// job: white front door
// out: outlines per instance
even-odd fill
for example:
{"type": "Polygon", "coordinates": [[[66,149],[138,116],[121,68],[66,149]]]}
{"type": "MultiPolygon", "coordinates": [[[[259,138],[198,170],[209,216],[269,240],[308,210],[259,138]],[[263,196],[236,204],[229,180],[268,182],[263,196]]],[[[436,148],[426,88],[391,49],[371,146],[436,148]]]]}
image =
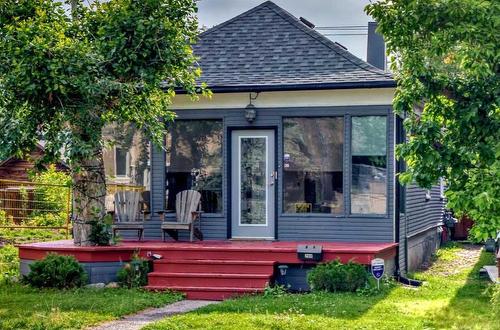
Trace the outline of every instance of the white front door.
{"type": "Polygon", "coordinates": [[[234,130],[231,137],[231,192],[231,216],[232,238],[245,238],[274,239],[275,235],[275,191],[276,183],[275,160],[275,132],[271,130],[234,130]]]}

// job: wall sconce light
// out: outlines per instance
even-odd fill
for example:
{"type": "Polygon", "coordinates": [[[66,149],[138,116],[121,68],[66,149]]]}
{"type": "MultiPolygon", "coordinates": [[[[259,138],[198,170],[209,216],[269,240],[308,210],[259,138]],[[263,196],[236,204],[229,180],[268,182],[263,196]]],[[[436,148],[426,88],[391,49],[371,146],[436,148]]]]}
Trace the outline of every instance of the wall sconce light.
{"type": "Polygon", "coordinates": [[[288,268],[288,266],[286,265],[279,265],[278,268],[280,272],[281,277],[282,276],[286,276],[288,268]]]}
{"type": "Polygon", "coordinates": [[[247,105],[245,109],[245,117],[248,122],[251,123],[256,119],[256,110],[254,105],[250,103],[250,104],[247,105]]]}
{"type": "Polygon", "coordinates": [[[256,118],[257,113],[256,108],[252,103],[253,100],[256,100],[259,94],[258,91],[253,98],[252,95],[252,93],[249,93],[249,104],[246,106],[245,111],[245,116],[246,120],[250,123],[252,123],[256,118]]]}

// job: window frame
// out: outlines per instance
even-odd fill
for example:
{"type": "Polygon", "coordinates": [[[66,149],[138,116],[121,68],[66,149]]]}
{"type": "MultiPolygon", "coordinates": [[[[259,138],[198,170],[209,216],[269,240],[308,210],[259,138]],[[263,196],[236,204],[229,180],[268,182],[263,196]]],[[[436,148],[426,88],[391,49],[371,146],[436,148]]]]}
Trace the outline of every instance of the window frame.
{"type": "MultiPolygon", "coordinates": [[[[164,170],[163,171],[163,196],[162,200],[164,210],[167,210],[167,204],[166,193],[167,189],[166,182],[166,167],[167,153],[166,148],[167,138],[167,134],[169,134],[168,125],[177,122],[212,121],[216,121],[222,123],[222,130],[221,134],[222,138],[221,143],[221,199],[222,203],[220,212],[203,212],[203,218],[216,218],[225,217],[227,205],[226,202],[226,193],[225,189],[226,183],[226,162],[227,160],[225,155],[226,151],[226,141],[227,135],[225,121],[223,117],[194,118],[190,117],[178,117],[173,121],[164,123],[167,133],[163,135],[163,144],[164,148],[162,152],[163,156],[162,162],[164,170]]],[[[166,217],[170,218],[175,217],[175,213],[173,214],[167,214],[166,217]]]]}
{"type": "Polygon", "coordinates": [[[117,145],[113,146],[114,150],[114,168],[115,176],[116,178],[125,179],[130,179],[130,166],[131,168],[130,161],[130,149],[125,149],[121,147],[117,147],[117,145]],[[119,174],[117,173],[118,165],[118,150],[126,150],[125,157],[125,174],[119,174]]]}
{"type": "Polygon", "coordinates": [[[308,115],[299,114],[301,115],[289,115],[281,117],[281,157],[279,160],[279,173],[280,183],[279,188],[281,191],[281,195],[278,191],[278,195],[282,202],[277,201],[280,209],[280,217],[287,218],[346,218],[348,214],[347,207],[348,201],[345,192],[349,187],[346,182],[346,173],[345,158],[347,154],[347,149],[346,145],[347,139],[347,121],[348,115],[344,113],[340,113],[336,114],[308,115]],[[285,170],[284,166],[285,144],[285,134],[284,123],[286,119],[293,119],[296,118],[314,119],[329,118],[342,118],[343,129],[342,136],[343,134],[342,155],[342,178],[343,200],[343,205],[342,212],[336,213],[317,213],[309,212],[299,213],[285,212],[285,200],[284,196],[285,192],[284,178],[285,170]]]}
{"type": "Polygon", "coordinates": [[[348,183],[348,204],[349,209],[346,216],[349,218],[389,218],[389,203],[390,195],[389,172],[390,152],[389,154],[390,146],[390,114],[350,114],[349,117],[349,128],[348,135],[349,139],[348,152],[349,157],[348,162],[348,169],[349,167],[348,176],[349,174],[348,183]],[[353,143],[352,134],[352,123],[353,117],[386,117],[386,127],[385,129],[386,139],[386,198],[385,213],[352,213],[352,200],[351,196],[352,192],[352,141],[353,143]]]}

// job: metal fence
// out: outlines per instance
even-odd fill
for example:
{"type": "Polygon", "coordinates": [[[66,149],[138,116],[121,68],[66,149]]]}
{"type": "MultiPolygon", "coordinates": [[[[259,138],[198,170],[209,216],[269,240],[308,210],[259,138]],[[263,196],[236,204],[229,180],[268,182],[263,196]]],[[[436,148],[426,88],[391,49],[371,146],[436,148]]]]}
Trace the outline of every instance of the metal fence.
{"type": "MultiPolygon", "coordinates": [[[[72,196],[72,191],[71,186],[67,185],[49,184],[31,182],[8,180],[0,180],[0,229],[35,229],[58,230],[65,230],[68,238],[71,230],[72,196]]],[[[144,187],[132,185],[107,183],[106,206],[107,211],[113,211],[114,207],[114,194],[119,191],[133,191],[144,192],[144,187]]]]}
{"type": "Polygon", "coordinates": [[[0,228],[24,229],[64,229],[69,237],[70,227],[71,203],[71,187],[67,185],[50,184],[20,181],[6,180],[0,180],[0,228]]]}

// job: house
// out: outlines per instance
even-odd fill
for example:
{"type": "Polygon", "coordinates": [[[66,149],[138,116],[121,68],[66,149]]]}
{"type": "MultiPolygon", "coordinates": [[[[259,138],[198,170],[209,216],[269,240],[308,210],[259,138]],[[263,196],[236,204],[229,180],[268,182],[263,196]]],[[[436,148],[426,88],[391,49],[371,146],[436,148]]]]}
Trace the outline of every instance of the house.
{"type": "MultiPolygon", "coordinates": [[[[30,153],[29,157],[24,158],[22,159],[17,157],[11,156],[4,160],[0,161],[0,180],[29,181],[29,172],[35,169],[35,164],[37,160],[44,156],[44,149],[43,145],[39,143],[34,150],[30,153]]],[[[67,165],[63,162],[59,162],[55,165],[57,170],[64,171],[68,171],[69,169],[67,165]]]]}
{"type": "MultiPolygon", "coordinates": [[[[435,187],[426,199],[426,191],[413,187],[400,187],[395,177],[402,165],[395,160],[394,145],[404,140],[401,120],[391,111],[395,82],[384,69],[385,50],[380,36],[374,33],[374,24],[370,25],[368,57],[378,68],[363,61],[350,53],[341,45],[332,41],[272,2],[268,1],[201,34],[194,50],[203,71],[202,78],[215,94],[212,98],[193,102],[183,95],[177,96],[173,106],[178,118],[169,131],[166,141],[167,153],[156,151],[152,153],[152,202],[172,209],[175,193],[190,188],[202,191],[204,199],[203,233],[207,239],[276,239],[282,241],[392,242],[399,243],[399,270],[415,269],[435,247],[438,240],[444,206],[439,187],[435,187]]],[[[157,223],[152,221],[147,236],[158,237],[157,223]]]]}
{"type": "MultiPolygon", "coordinates": [[[[368,57],[377,67],[354,56],[348,50],[317,32],[309,22],[295,17],[269,0],[232,19],[203,32],[194,48],[203,72],[202,77],[214,94],[194,102],[180,90],[174,101],[173,108],[177,115],[175,122],[169,124],[164,148],[152,147],[149,163],[150,179],[151,218],[145,224],[146,243],[124,243],[120,256],[114,246],[116,258],[97,256],[106,248],[92,247],[79,260],[92,268],[91,262],[125,260],[127,254],[138,246],[145,255],[158,252],[164,259],[155,262],[155,270],[150,276],[150,288],[169,288],[184,291],[192,298],[222,298],[234,293],[260,289],[277,275],[277,264],[285,265],[298,282],[305,281],[305,273],[310,265],[297,259],[297,244],[322,245],[324,260],[354,260],[366,264],[376,257],[385,258],[389,273],[403,274],[416,268],[439,245],[444,203],[438,186],[428,192],[413,186],[404,188],[395,179],[404,164],[395,160],[395,145],[404,141],[402,119],[395,115],[391,106],[396,84],[391,75],[384,71],[384,43],[370,25],[368,57]],[[206,241],[193,243],[161,243],[160,211],[175,209],[175,194],[186,189],[198,190],[202,195],[202,211],[201,228],[206,241]]],[[[20,248],[20,259],[33,260],[40,256],[39,251],[50,245],[20,248]]],[[[81,248],[60,245],[52,250],[79,255],[81,248]]]]}

